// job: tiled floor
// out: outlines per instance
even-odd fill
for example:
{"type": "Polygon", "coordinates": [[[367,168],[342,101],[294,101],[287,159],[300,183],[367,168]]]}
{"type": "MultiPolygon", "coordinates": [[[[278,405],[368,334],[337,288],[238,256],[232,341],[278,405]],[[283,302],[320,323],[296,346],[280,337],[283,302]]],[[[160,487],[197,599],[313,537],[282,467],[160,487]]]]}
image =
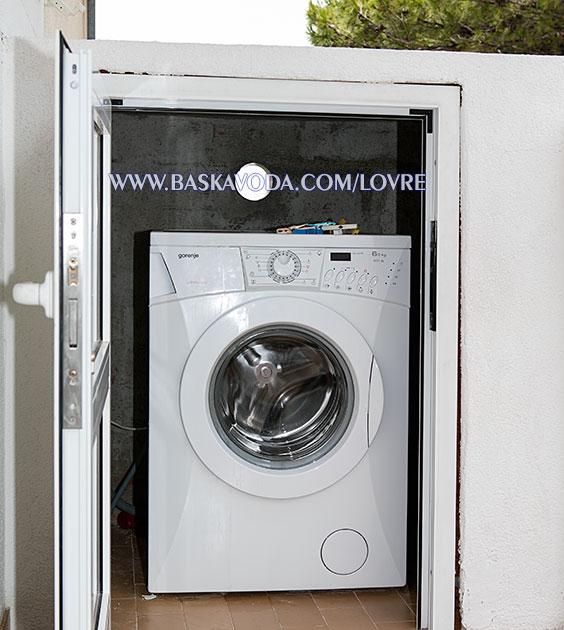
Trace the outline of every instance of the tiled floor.
{"type": "Polygon", "coordinates": [[[112,530],[112,630],[319,630],[328,628],[334,630],[411,630],[415,628],[414,616],[415,594],[408,589],[382,589],[376,590],[273,593],[258,593],[195,595],[160,595],[148,601],[142,597],[147,594],[143,567],[134,533],[121,530],[115,526],[112,530]]]}

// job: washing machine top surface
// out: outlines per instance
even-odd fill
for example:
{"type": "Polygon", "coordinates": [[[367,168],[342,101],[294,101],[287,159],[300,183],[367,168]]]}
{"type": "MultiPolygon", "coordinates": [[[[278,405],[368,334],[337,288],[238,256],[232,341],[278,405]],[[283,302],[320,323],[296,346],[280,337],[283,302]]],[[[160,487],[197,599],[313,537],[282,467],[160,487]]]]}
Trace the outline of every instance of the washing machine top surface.
{"type": "Polygon", "coordinates": [[[151,237],[151,304],[177,299],[222,293],[246,291],[250,292],[295,290],[303,292],[327,292],[382,300],[409,306],[409,268],[411,237],[399,235],[285,235],[265,233],[181,232],[152,232],[151,237]]]}

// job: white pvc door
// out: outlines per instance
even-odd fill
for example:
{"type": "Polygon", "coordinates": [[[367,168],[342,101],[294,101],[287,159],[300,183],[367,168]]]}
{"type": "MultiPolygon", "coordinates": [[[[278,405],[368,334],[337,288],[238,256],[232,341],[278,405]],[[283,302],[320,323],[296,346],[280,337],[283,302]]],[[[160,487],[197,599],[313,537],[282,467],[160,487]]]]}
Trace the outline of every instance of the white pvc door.
{"type": "Polygon", "coordinates": [[[109,188],[107,184],[110,154],[109,119],[92,92],[90,53],[73,53],[61,34],[59,39],[57,85],[55,188],[56,192],[55,215],[54,323],[55,327],[55,455],[56,495],[55,518],[56,544],[55,630],[96,630],[109,628],[110,549],[109,424],[110,323],[109,318],[109,188]]]}

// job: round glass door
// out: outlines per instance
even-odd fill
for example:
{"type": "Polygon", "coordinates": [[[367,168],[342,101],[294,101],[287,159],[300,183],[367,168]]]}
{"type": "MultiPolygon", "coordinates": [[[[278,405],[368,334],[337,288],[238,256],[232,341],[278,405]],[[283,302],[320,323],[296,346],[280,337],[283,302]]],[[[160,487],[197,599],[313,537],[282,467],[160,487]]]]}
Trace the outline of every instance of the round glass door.
{"type": "Polygon", "coordinates": [[[336,348],[326,340],[308,330],[293,326],[278,327],[268,326],[251,332],[240,338],[226,350],[213,371],[209,395],[211,415],[218,434],[231,450],[248,461],[263,467],[285,469],[303,466],[321,458],[332,450],[343,436],[351,419],[354,399],[352,379],[348,366],[336,348]]]}

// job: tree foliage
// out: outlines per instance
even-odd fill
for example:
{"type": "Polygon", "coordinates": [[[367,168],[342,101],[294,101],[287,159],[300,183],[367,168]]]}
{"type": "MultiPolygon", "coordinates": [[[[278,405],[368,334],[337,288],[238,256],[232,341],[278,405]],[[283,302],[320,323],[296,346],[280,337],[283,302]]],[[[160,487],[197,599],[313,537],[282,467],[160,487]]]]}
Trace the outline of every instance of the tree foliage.
{"type": "Polygon", "coordinates": [[[307,14],[309,39],[314,45],[367,48],[418,49],[513,53],[564,54],[564,0],[311,0],[307,14]]]}

